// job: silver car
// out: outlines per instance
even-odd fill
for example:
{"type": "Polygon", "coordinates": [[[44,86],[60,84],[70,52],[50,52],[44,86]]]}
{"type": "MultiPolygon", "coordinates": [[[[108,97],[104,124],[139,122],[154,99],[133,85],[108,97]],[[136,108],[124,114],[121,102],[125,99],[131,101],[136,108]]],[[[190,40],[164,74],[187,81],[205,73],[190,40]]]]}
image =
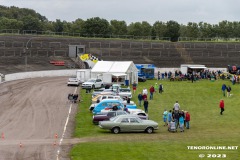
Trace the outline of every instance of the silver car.
{"type": "Polygon", "coordinates": [[[118,94],[120,96],[123,98],[129,97],[127,98],[132,98],[132,93],[130,88],[120,88],[118,94]]]}
{"type": "Polygon", "coordinates": [[[150,120],[144,120],[140,119],[137,115],[118,115],[120,116],[113,117],[108,121],[103,121],[99,122],[99,126],[100,128],[110,130],[111,132],[116,134],[120,132],[142,132],[153,133],[155,129],[156,131],[158,128],[158,123],[154,121],[150,120]]]}

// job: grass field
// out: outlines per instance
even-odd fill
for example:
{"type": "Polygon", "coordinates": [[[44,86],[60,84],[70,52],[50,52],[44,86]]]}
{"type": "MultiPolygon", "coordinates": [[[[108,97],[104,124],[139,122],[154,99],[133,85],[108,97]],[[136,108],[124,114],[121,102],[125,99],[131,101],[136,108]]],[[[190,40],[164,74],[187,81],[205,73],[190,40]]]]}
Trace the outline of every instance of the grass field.
{"type": "MultiPolygon", "coordinates": [[[[147,82],[139,83],[137,90],[140,93],[144,87],[148,88],[156,83],[162,83],[164,87],[164,93],[160,95],[159,93],[154,94],[153,100],[149,100],[149,118],[159,123],[159,129],[152,134],[140,133],[121,133],[116,135],[108,131],[102,130],[97,126],[92,124],[92,115],[88,110],[91,94],[86,94],[81,90],[81,94],[84,101],[80,103],[76,119],[75,137],[81,138],[84,142],[74,146],[70,153],[71,160],[121,160],[126,159],[137,160],[141,159],[150,160],[181,160],[212,159],[217,159],[240,160],[240,154],[239,149],[231,150],[211,150],[203,149],[191,150],[186,146],[239,146],[240,142],[240,130],[239,126],[240,122],[239,118],[240,114],[240,83],[232,86],[229,80],[218,80],[214,82],[207,80],[203,80],[192,83],[189,81],[176,82],[149,80],[147,82]],[[191,115],[190,129],[183,132],[172,133],[168,132],[166,127],[163,126],[162,114],[164,109],[171,110],[176,100],[178,99],[181,109],[189,111],[191,115]],[[222,96],[221,87],[223,83],[232,87],[232,96],[228,98],[222,96]],[[220,116],[219,102],[223,98],[225,102],[225,112],[220,116]],[[199,159],[199,155],[203,157],[199,159]]],[[[131,99],[137,103],[137,92],[131,99]]]]}

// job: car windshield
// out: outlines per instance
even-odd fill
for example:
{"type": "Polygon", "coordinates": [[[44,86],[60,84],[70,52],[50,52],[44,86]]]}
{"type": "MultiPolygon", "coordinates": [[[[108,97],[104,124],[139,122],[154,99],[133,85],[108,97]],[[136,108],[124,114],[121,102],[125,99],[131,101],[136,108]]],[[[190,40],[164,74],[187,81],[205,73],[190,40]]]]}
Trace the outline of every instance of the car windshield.
{"type": "Polygon", "coordinates": [[[120,92],[130,92],[132,90],[128,89],[120,89],[120,92]]]}
{"type": "Polygon", "coordinates": [[[95,80],[94,79],[90,79],[86,82],[95,82],[95,80]]]}

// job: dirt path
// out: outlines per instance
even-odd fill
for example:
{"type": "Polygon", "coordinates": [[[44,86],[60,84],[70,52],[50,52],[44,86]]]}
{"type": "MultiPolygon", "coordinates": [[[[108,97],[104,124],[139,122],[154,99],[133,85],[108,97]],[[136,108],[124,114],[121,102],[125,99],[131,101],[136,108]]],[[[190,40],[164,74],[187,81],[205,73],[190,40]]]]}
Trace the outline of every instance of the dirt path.
{"type": "Polygon", "coordinates": [[[72,104],[67,101],[67,94],[77,92],[76,87],[67,87],[66,83],[67,81],[67,77],[58,77],[56,78],[40,78],[14,81],[0,84],[0,132],[1,136],[0,143],[0,160],[53,160],[58,159],[62,160],[69,159],[67,155],[71,145],[77,141],[71,138],[72,133],[74,126],[74,116],[76,112],[77,106],[76,104],[72,104]],[[67,121],[67,116],[70,119],[67,121]],[[59,136],[56,138],[56,134],[59,136]],[[71,106],[71,111],[69,110],[71,106]],[[64,133],[64,128],[66,129],[64,133]]]}

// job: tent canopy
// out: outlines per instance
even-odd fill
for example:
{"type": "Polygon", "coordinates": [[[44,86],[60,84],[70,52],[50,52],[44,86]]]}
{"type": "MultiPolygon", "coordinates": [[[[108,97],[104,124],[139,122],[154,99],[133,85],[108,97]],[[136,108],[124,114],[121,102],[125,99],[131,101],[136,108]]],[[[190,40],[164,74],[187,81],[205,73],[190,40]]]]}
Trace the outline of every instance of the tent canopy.
{"type": "Polygon", "coordinates": [[[208,67],[200,66],[192,66],[188,68],[195,69],[204,69],[208,67]]]}
{"type": "Polygon", "coordinates": [[[102,79],[105,81],[112,81],[112,77],[111,79],[108,75],[114,76],[118,78],[120,77],[124,77],[125,80],[129,81],[129,84],[134,82],[134,81],[138,82],[138,70],[133,62],[134,61],[98,61],[92,69],[91,72],[92,77],[94,77],[97,75],[102,75],[102,79]]]}
{"type": "Polygon", "coordinates": [[[92,69],[91,72],[94,73],[125,73],[129,72],[129,68],[131,67],[131,69],[133,72],[137,71],[137,69],[133,63],[132,61],[98,61],[92,69]],[[133,66],[135,67],[132,67],[133,66]]]}

